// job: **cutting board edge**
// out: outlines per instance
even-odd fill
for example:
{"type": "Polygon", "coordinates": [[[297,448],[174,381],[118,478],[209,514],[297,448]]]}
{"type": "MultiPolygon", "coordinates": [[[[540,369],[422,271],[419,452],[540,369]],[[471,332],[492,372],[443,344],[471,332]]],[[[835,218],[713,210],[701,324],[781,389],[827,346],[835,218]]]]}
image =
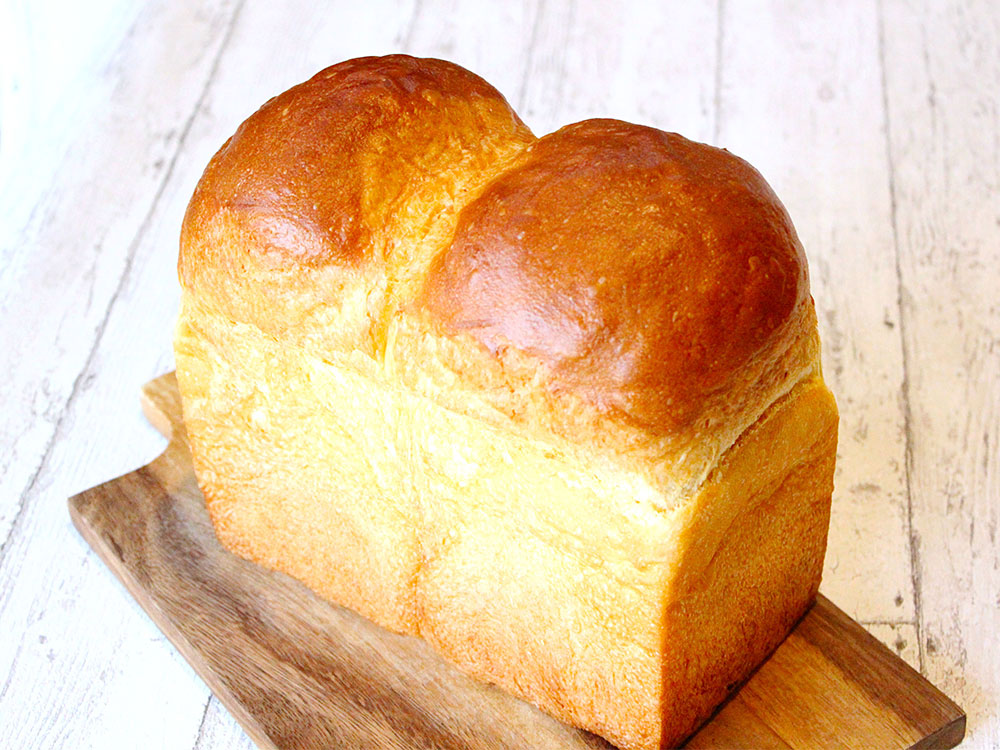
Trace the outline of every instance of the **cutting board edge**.
{"type": "MultiPolygon", "coordinates": [[[[113,542],[103,538],[87,517],[86,508],[90,493],[109,484],[115,484],[147,469],[152,463],[71,496],[68,500],[69,514],[75,528],[139,606],[149,617],[201,679],[209,690],[232,715],[255,744],[263,750],[281,750],[267,735],[256,719],[231,692],[222,679],[205,661],[197,649],[174,625],[156,602],[128,570],[113,542]]],[[[155,461],[161,459],[169,453],[172,446],[168,447],[155,461]]]]}

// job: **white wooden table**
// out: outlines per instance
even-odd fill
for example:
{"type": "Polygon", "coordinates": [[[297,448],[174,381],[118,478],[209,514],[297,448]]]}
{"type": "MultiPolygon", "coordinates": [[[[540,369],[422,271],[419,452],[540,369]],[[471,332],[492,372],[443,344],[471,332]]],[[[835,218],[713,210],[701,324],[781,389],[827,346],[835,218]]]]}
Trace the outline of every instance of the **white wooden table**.
{"type": "Polygon", "coordinates": [[[989,0],[913,3],[898,0],[653,3],[547,0],[496,3],[426,0],[338,3],[217,0],[213,2],[5,0],[0,4],[0,357],[6,375],[0,383],[0,748],[249,748],[249,740],[74,531],[66,509],[66,496],[146,462],[164,445],[138,412],[140,384],[172,367],[171,332],[178,296],[174,265],[181,215],[200,172],[215,149],[263,100],[342,58],[399,51],[451,59],[481,74],[503,92],[537,134],[592,115],[638,121],[726,147],[756,164],[786,203],[807,249],[825,348],[825,370],[842,409],[841,442],[824,592],[968,710],[968,747],[1000,747],[1000,133],[1000,4],[989,0]]]}

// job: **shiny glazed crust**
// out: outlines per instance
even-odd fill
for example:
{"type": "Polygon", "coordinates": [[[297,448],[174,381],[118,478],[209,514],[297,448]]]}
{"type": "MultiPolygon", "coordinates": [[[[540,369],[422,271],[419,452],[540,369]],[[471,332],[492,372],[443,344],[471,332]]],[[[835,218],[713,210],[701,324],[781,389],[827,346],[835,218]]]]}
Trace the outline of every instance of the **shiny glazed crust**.
{"type": "Polygon", "coordinates": [[[420,300],[448,332],[467,332],[494,353],[508,346],[537,356],[549,369],[549,387],[578,394],[604,412],[623,418],[655,434],[689,429],[698,418],[729,419],[725,405],[746,401],[750,390],[782,376],[767,367],[781,354],[808,302],[806,264],[788,216],[761,176],[748,164],[724,151],[653,129],[610,120],[590,120],[566,127],[531,144],[520,161],[494,180],[462,211],[453,242],[434,259],[420,300]]]}
{"type": "Polygon", "coordinates": [[[814,597],[822,568],[836,443],[837,409],[819,374],[819,348],[804,256],[786,213],[758,173],[729,153],[651,129],[613,121],[587,121],[536,140],[494,89],[468,71],[440,61],[395,56],[343,62],[271,101],[241,126],[208,166],[185,215],[179,267],[184,296],[174,349],[196,471],[220,540],[238,554],[295,576],[323,596],[396,630],[422,636],[459,666],[625,748],[657,748],[683,739],[780,640],[814,597]]]}

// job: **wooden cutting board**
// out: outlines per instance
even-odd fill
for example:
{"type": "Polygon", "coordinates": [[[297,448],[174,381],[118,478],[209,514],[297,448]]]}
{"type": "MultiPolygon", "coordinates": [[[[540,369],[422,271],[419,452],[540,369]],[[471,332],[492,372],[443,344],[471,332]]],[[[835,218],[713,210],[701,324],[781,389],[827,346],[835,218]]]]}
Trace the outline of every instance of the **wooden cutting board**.
{"type": "MultiPolygon", "coordinates": [[[[292,579],[251,564],[223,550],[216,539],[192,471],[175,378],[171,373],[146,384],[142,403],[149,420],[171,440],[166,451],[151,464],[70,498],[70,512],[76,527],[249,734],[262,748],[609,748],[602,739],[564,725],[496,688],[476,683],[442,660],[423,641],[383,630],[350,611],[326,603],[292,579]]],[[[953,747],[963,739],[966,719],[960,708],[822,595],[781,646],[688,742],[690,748],[953,747]]]]}

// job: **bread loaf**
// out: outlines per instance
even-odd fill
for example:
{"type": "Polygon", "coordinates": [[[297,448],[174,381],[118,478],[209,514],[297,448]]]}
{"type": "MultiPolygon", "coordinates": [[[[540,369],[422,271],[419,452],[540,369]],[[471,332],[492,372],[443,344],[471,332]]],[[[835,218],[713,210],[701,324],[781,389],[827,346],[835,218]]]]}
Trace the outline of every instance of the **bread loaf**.
{"type": "Polygon", "coordinates": [[[182,304],[175,342],[177,371],[196,472],[220,541],[233,552],[301,580],[320,595],[388,628],[424,638],[461,669],[629,750],[669,746],[685,738],[782,639],[816,596],[826,543],[837,433],[837,408],[821,377],[817,330],[804,253],[782,205],[755,169],[730,153],[654,129],[612,120],[589,120],[536,139],[495,88],[447,61],[395,56],[344,61],[269,101],[240,127],[209,163],[184,216],[179,264],[182,304]]]}

